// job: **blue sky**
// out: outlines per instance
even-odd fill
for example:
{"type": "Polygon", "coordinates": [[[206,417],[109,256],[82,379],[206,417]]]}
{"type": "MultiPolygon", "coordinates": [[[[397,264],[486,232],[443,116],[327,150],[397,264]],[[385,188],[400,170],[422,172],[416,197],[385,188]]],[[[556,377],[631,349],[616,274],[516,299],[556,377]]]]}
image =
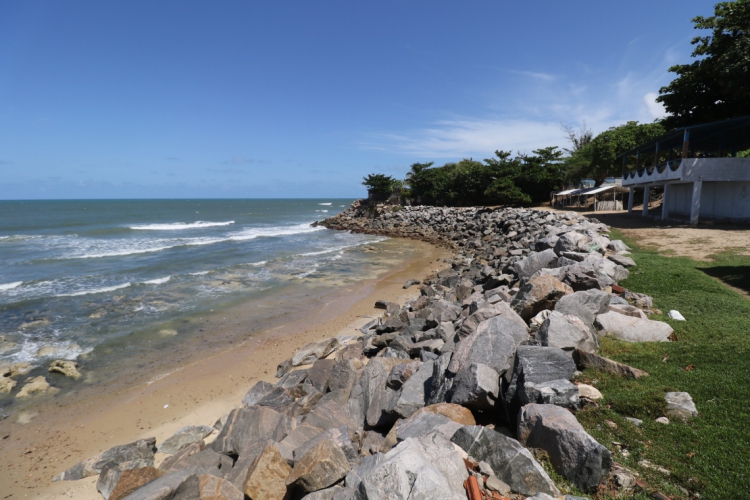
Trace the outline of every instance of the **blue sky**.
{"type": "Polygon", "coordinates": [[[629,120],[649,122],[663,113],[653,100],[660,86],[670,82],[669,65],[690,61],[693,16],[712,14],[714,2],[689,0],[629,1],[359,2],[345,1],[305,2],[29,1],[0,1],[0,199],[75,198],[268,197],[352,197],[364,195],[361,178],[372,171],[403,177],[412,162],[433,161],[439,164],[467,157],[488,158],[498,149],[528,152],[549,145],[567,146],[560,123],[576,127],[585,122],[596,133],[629,120]]]}

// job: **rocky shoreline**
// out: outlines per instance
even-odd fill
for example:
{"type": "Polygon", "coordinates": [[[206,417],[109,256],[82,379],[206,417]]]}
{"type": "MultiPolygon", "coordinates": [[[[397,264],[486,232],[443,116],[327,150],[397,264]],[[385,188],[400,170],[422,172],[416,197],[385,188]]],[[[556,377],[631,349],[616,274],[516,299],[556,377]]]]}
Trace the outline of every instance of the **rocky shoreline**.
{"type": "MultiPolygon", "coordinates": [[[[509,209],[368,206],[355,201],[351,208],[318,224],[329,228],[424,240],[456,250],[449,268],[420,281],[410,279],[404,286],[420,286],[420,297],[404,304],[378,301],[383,314],[361,328],[361,335],[333,338],[308,344],[277,368],[278,383],[259,381],[246,393],[241,405],[213,425],[187,426],[157,446],[154,438],[112,448],[61,473],[55,480],[74,480],[99,474],[97,487],[105,499],[314,499],[522,499],[577,498],[562,493],[541,463],[545,462],[583,493],[629,494],[642,485],[633,473],[614,462],[609,450],[591,437],[576,420],[575,411],[604,397],[594,387],[574,382],[577,370],[591,367],[629,378],[648,376],[645,372],[597,355],[600,337],[608,334],[629,342],[667,342],[674,339],[670,325],[649,319],[653,299],[618,286],[635,264],[621,241],[610,241],[606,225],[577,215],[522,209],[509,209]],[[170,455],[155,468],[155,451],[170,455]]],[[[689,419],[697,413],[688,393],[665,394],[672,418],[689,419]]]]}

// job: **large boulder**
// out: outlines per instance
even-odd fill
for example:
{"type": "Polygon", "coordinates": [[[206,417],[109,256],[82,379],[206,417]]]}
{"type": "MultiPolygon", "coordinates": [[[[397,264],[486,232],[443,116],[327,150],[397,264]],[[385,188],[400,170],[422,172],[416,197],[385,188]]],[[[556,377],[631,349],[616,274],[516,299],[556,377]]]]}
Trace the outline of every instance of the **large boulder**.
{"type": "Polygon", "coordinates": [[[483,364],[473,363],[460,371],[455,378],[451,398],[451,403],[465,406],[469,408],[480,410],[488,409],[494,406],[500,395],[500,375],[493,369],[483,364]]]}
{"type": "Polygon", "coordinates": [[[578,386],[565,379],[559,379],[536,384],[528,382],[518,386],[518,393],[521,406],[531,403],[550,404],[570,408],[579,408],[579,391],[578,386]]]}
{"type": "MultiPolygon", "coordinates": [[[[133,492],[122,497],[128,500],[159,500],[174,499],[174,498],[181,486],[197,476],[191,471],[187,470],[179,470],[162,476],[140,487],[133,492]]],[[[111,499],[115,495],[110,495],[111,499]]]]}
{"type": "Polygon", "coordinates": [[[210,475],[194,475],[178,487],[172,499],[175,500],[244,500],[244,494],[230,482],[218,477],[210,475]]]}
{"type": "Polygon", "coordinates": [[[300,488],[306,492],[312,492],[326,488],[344,478],[351,467],[346,455],[336,442],[329,439],[325,439],[316,443],[305,452],[302,456],[295,460],[294,468],[286,479],[286,486],[300,488]]]}
{"type": "Polygon", "coordinates": [[[453,435],[462,425],[439,413],[423,412],[419,412],[406,419],[398,421],[391,432],[395,434],[396,443],[404,441],[410,438],[419,438],[437,432],[450,439],[453,435]]]}
{"type": "Polygon", "coordinates": [[[464,338],[475,331],[479,324],[495,316],[502,316],[507,319],[515,321],[521,328],[525,329],[526,325],[523,319],[512,309],[508,303],[502,301],[495,304],[481,308],[466,318],[457,333],[459,338],[464,338]]]}
{"type": "Polygon", "coordinates": [[[275,446],[269,445],[253,460],[242,480],[244,494],[253,499],[274,500],[286,500],[288,493],[286,480],[292,469],[275,446]]]}
{"type": "Polygon", "coordinates": [[[596,328],[600,330],[602,334],[611,335],[623,340],[630,342],[665,342],[669,341],[673,331],[672,327],[666,323],[632,316],[613,311],[609,311],[596,316],[595,324],[596,328]]]}
{"type": "Polygon", "coordinates": [[[242,400],[242,402],[245,407],[249,407],[255,405],[258,401],[269,393],[273,390],[275,386],[269,382],[263,381],[258,381],[245,395],[242,400]]]}
{"type": "Polygon", "coordinates": [[[556,380],[571,380],[577,368],[570,354],[558,348],[538,346],[519,346],[516,353],[514,371],[506,395],[506,402],[518,404],[516,398],[516,393],[520,386],[528,383],[539,384],[556,380]]]}
{"type": "Polygon", "coordinates": [[[578,350],[573,351],[573,357],[577,365],[582,369],[589,368],[593,368],[603,372],[610,373],[623,377],[636,379],[641,377],[648,376],[648,373],[644,371],[589,352],[578,350]]]}
{"type": "Polygon", "coordinates": [[[600,290],[593,289],[585,291],[575,292],[569,295],[562,297],[555,305],[554,310],[564,315],[572,315],[576,316],[582,320],[584,324],[593,329],[593,324],[596,316],[605,312],[608,310],[610,295],[600,290]]]}
{"type": "Polygon", "coordinates": [[[428,396],[425,389],[429,389],[432,385],[432,380],[434,365],[434,361],[426,361],[421,364],[415,374],[409,378],[402,386],[397,396],[394,400],[393,407],[388,410],[394,413],[399,417],[407,418],[426,405],[426,400],[428,396]]]}
{"type": "Polygon", "coordinates": [[[215,440],[208,446],[215,451],[224,454],[240,455],[258,443],[270,439],[277,441],[284,439],[293,426],[293,419],[270,408],[253,406],[254,407],[235,409],[230,413],[226,423],[215,440]]]}
{"type": "Polygon", "coordinates": [[[526,328],[520,326],[516,321],[510,320],[502,316],[495,316],[481,323],[473,333],[458,342],[454,353],[448,368],[449,373],[456,374],[473,363],[486,365],[501,375],[510,368],[517,345],[528,338],[528,334],[526,328]]]}
{"type": "Polygon", "coordinates": [[[463,426],[452,436],[451,441],[459,446],[469,455],[476,460],[488,463],[497,478],[508,484],[512,490],[525,495],[533,495],[540,492],[552,495],[560,495],[559,491],[542,467],[533,457],[519,442],[492,429],[479,426],[463,426]]]}
{"type": "Polygon", "coordinates": [[[522,285],[511,302],[511,306],[524,320],[528,320],[533,317],[541,311],[547,309],[552,309],[561,298],[574,292],[571,288],[553,276],[547,275],[541,275],[532,278],[522,285]]]}
{"type": "Polygon", "coordinates": [[[363,394],[364,411],[367,424],[373,428],[395,422],[395,417],[389,410],[395,406],[394,402],[400,394],[386,385],[391,369],[398,364],[411,362],[411,359],[391,358],[376,357],[371,360],[364,369],[361,379],[363,394]]]}
{"type": "Polygon", "coordinates": [[[447,352],[442,354],[434,361],[432,378],[427,399],[426,404],[432,405],[445,402],[448,394],[452,388],[453,380],[452,374],[447,373],[448,367],[452,358],[453,352],[447,352]]]}
{"type": "Polygon", "coordinates": [[[550,248],[540,252],[531,252],[524,258],[514,263],[511,267],[518,277],[520,279],[527,278],[533,275],[542,269],[549,267],[556,261],[557,256],[554,250],[550,248]]]}
{"type": "Polygon", "coordinates": [[[160,444],[158,448],[159,452],[167,454],[173,454],[183,446],[192,443],[201,441],[215,430],[212,426],[200,425],[190,425],[182,428],[175,432],[176,433],[160,444]]]}
{"type": "Polygon", "coordinates": [[[325,357],[340,346],[339,340],[336,338],[332,338],[321,341],[309,343],[300,349],[292,358],[292,366],[297,366],[314,363],[317,360],[325,357]]]}
{"type": "Polygon", "coordinates": [[[126,462],[137,461],[142,461],[143,465],[154,466],[154,455],[156,451],[155,442],[155,438],[147,438],[128,444],[115,446],[96,456],[80,462],[63,472],[54,477],[53,481],[66,480],[76,480],[95,475],[100,473],[104,465],[109,464],[122,464],[126,462]]]}
{"type": "Polygon", "coordinates": [[[437,432],[417,439],[413,438],[408,439],[399,444],[382,458],[369,465],[368,470],[358,472],[360,481],[357,487],[358,498],[369,500],[405,500],[409,499],[466,500],[466,494],[462,483],[469,477],[461,456],[448,439],[437,432]]]}
{"type": "Polygon", "coordinates": [[[358,454],[357,449],[349,436],[349,432],[347,426],[343,426],[336,428],[332,428],[322,432],[295,449],[293,453],[295,463],[320,441],[327,440],[333,441],[344,453],[351,466],[355,465],[358,459],[358,454]]]}
{"type": "Polygon", "coordinates": [[[569,411],[558,406],[542,404],[529,404],[520,409],[518,420],[518,439],[525,446],[542,449],[546,451],[555,470],[564,477],[572,482],[584,492],[596,491],[601,480],[605,478],[613,463],[610,452],[588,434],[569,411]]]}
{"type": "Polygon", "coordinates": [[[157,479],[167,473],[151,466],[139,467],[131,467],[137,460],[123,464],[108,464],[103,467],[96,484],[97,489],[106,500],[118,500],[127,496],[146,484],[157,479]]]}
{"type": "Polygon", "coordinates": [[[575,231],[571,231],[560,235],[553,249],[558,256],[565,252],[590,252],[592,239],[588,236],[575,231]]]}
{"type": "Polygon", "coordinates": [[[597,338],[583,322],[577,316],[569,315],[564,315],[557,311],[551,311],[549,315],[539,328],[537,335],[538,340],[545,346],[557,347],[564,350],[569,351],[576,349],[592,352],[596,350],[598,346],[597,338]]]}

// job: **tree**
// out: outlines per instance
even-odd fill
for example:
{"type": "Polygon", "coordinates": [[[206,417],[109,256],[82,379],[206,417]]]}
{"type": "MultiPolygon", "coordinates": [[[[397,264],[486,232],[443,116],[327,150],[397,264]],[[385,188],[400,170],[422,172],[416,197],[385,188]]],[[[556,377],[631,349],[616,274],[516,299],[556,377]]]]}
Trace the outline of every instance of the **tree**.
{"type": "Polygon", "coordinates": [[[364,180],[362,184],[366,186],[371,193],[384,195],[392,193],[394,189],[396,180],[393,177],[382,174],[369,174],[368,176],[363,178],[364,180]]]}
{"type": "Polygon", "coordinates": [[[589,160],[588,166],[577,164],[581,168],[576,174],[594,179],[598,187],[607,177],[621,175],[622,163],[617,160],[617,156],[665,133],[665,128],[661,123],[639,124],[635,121],[630,121],[623,125],[611,128],[598,135],[586,146],[574,155],[579,160],[584,159],[589,160]]]}
{"type": "Polygon", "coordinates": [[[661,88],[657,101],[662,103],[670,116],[664,119],[664,125],[670,128],[686,126],[746,115],[750,113],[750,0],[739,0],[732,2],[721,2],[715,5],[713,17],[698,16],[692,19],[696,29],[712,30],[710,35],[694,37],[690,44],[696,45],[691,57],[700,58],[689,64],[671,66],[669,71],[678,75],[669,85],[661,88]]]}
{"type": "Polygon", "coordinates": [[[566,134],[567,139],[569,140],[572,146],[572,149],[563,148],[563,150],[572,155],[576,152],[581,150],[591,142],[593,138],[593,134],[591,130],[586,127],[585,120],[581,126],[581,127],[577,133],[572,127],[563,124],[562,127],[566,134]]]}

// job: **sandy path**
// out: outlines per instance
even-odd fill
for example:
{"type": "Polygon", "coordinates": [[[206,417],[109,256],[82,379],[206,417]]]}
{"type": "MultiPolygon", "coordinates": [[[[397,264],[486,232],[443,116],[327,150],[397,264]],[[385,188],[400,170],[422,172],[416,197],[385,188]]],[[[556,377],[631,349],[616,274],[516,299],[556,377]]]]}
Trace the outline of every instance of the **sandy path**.
{"type": "Polygon", "coordinates": [[[212,424],[220,417],[239,405],[244,394],[257,379],[276,381],[273,375],[279,362],[290,357],[299,348],[312,341],[342,334],[355,334],[356,328],[383,312],[373,308],[374,301],[381,298],[401,302],[419,296],[418,286],[403,291],[402,284],[409,278],[420,279],[431,272],[446,267],[441,261],[451,253],[424,243],[415,243],[423,247],[416,258],[364,285],[342,289],[340,294],[312,316],[286,324],[253,337],[241,345],[216,354],[117,394],[80,404],[45,409],[24,425],[16,419],[3,423],[0,439],[0,499],[33,498],[102,499],[95,487],[96,476],[73,482],[50,482],[53,476],[79,461],[114,446],[149,437],[156,437],[159,443],[185,424],[212,424]]]}

